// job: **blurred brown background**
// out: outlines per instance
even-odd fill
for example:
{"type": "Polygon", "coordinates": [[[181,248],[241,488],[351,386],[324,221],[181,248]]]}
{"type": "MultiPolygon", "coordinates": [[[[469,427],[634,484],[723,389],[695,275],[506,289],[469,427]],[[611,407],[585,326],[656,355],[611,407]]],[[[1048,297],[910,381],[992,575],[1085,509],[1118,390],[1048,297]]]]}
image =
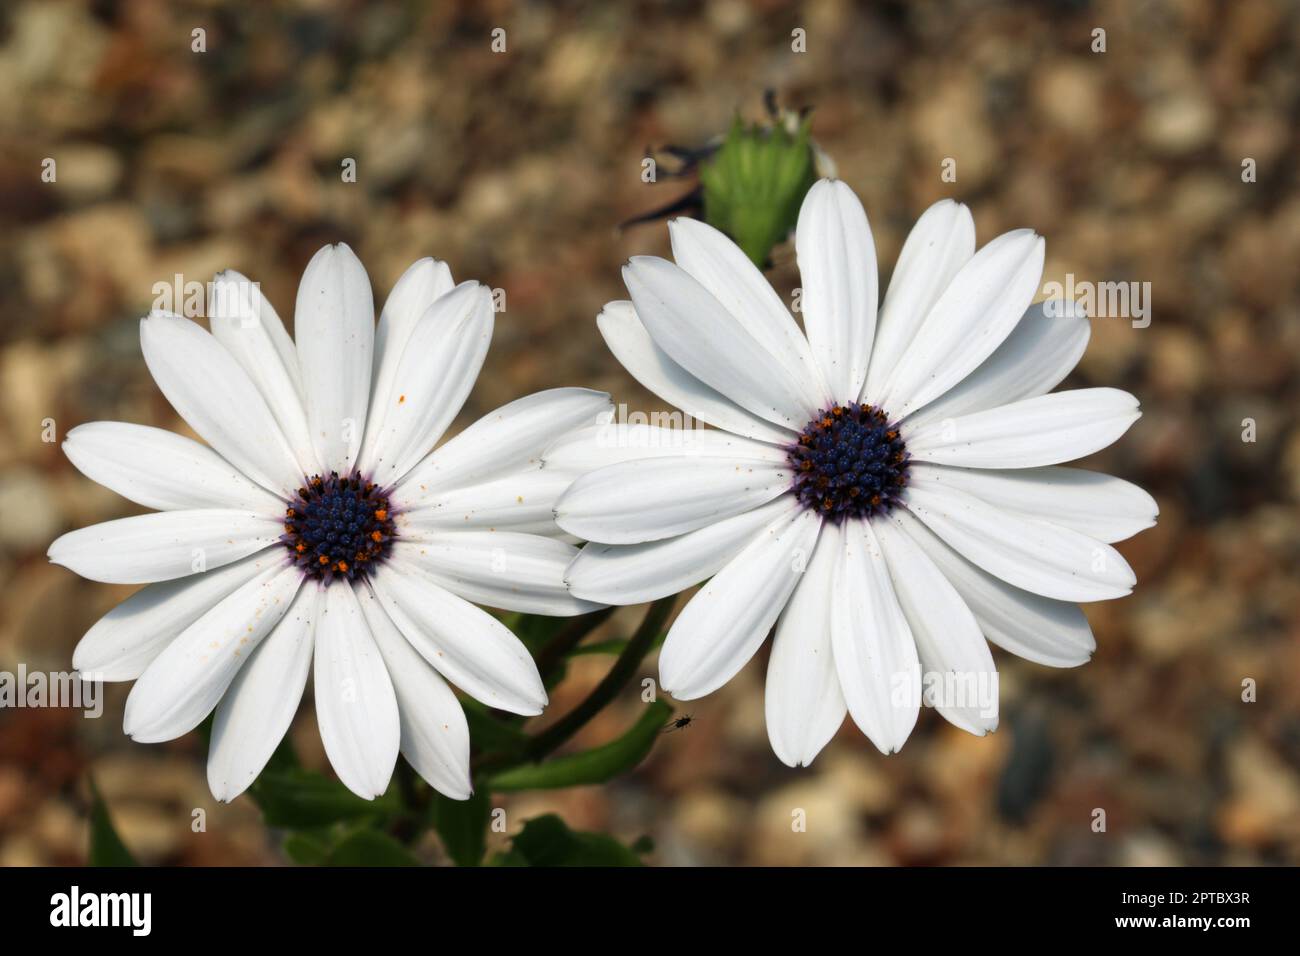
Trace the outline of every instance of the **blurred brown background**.
{"type": "MultiPolygon", "coordinates": [[[[901,755],[883,758],[849,722],[808,771],[787,770],[770,752],[763,721],[764,652],[721,692],[683,706],[694,725],[663,738],[639,773],[612,786],[504,799],[512,823],[555,808],[574,826],[656,838],[656,863],[825,864],[952,863],[1300,863],[1300,431],[1297,426],[1300,98],[1300,12],[1284,0],[785,4],[755,0],[684,3],[91,3],[33,0],[3,5],[0,42],[0,669],[66,670],[79,635],[131,589],[93,584],[46,563],[43,550],[59,532],[136,510],[78,475],[41,432],[103,418],[177,426],[141,361],[136,328],[159,280],[205,281],[226,266],[251,275],[288,320],[300,270],[319,245],[342,238],[358,251],[381,298],[409,262],[430,254],[508,294],[490,355],[463,422],[530,390],[574,383],[606,388],[635,409],[656,407],[606,353],[592,318],[607,299],[623,297],[618,267],[629,254],[667,252],[662,223],[615,234],[615,223],[686,192],[683,182],[642,183],[640,161],[648,144],[697,144],[724,130],[736,110],[758,119],[765,87],[793,107],[815,106],[814,135],[865,202],[882,260],[882,282],[911,223],[930,202],[949,195],[971,205],[981,241],[1025,225],[1047,236],[1047,279],[1151,282],[1152,325],[1100,318],[1073,385],[1120,385],[1141,398],[1146,417],[1091,465],[1139,482],[1160,500],[1159,526],[1119,546],[1140,577],[1133,597],[1088,608],[1100,648],[1089,666],[1058,672],[994,652],[1002,670],[1002,728],[983,740],[960,733],[927,711],[901,755]],[[791,833],[792,809],[807,811],[808,833],[791,833]],[[957,183],[940,181],[943,158],[957,159],[957,183]],[[355,158],[359,181],[341,183],[340,163],[355,158]],[[806,29],[807,53],[791,52],[792,29],[806,29]],[[41,182],[44,158],[57,160],[57,183],[41,182]],[[1258,681],[1258,702],[1241,702],[1246,677],[1258,681]],[[1107,833],[1089,828],[1096,807],[1107,809],[1107,833]],[[495,27],[506,29],[507,53],[490,50],[495,27]],[[1257,161],[1258,182],[1242,183],[1244,158],[1257,161]],[[206,53],[191,52],[193,29],[206,29],[206,53]],[[1106,29],[1106,53],[1090,51],[1095,27],[1106,29]],[[1258,441],[1242,442],[1244,418],[1257,422],[1258,441]]],[[[86,771],[94,772],[125,841],[145,862],[278,863],[282,858],[247,797],[223,808],[208,795],[196,734],[164,746],[135,745],[120,734],[125,685],[114,685],[100,721],[66,710],[0,710],[0,864],[72,863],[84,860],[86,771]],[[194,807],[209,810],[207,833],[190,832],[194,807]]],[[[609,659],[586,657],[551,701],[560,714],[600,677],[609,659]]],[[[640,706],[633,690],[578,741],[596,744],[623,729],[640,706]]],[[[293,733],[306,758],[324,767],[309,705],[293,733]]],[[[791,252],[778,249],[772,280],[782,289],[798,283],[791,252]]],[[[616,632],[636,622],[634,608],[613,619],[616,632]]]]}

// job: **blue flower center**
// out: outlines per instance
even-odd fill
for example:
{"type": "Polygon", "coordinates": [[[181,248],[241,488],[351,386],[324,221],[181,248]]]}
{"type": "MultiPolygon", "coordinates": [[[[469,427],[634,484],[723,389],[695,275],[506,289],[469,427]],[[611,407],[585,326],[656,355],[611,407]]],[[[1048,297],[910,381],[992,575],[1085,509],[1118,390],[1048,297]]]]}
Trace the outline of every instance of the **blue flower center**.
{"type": "Polygon", "coordinates": [[[794,471],[793,491],[804,506],[838,523],[846,518],[869,518],[892,509],[906,484],[909,457],[896,425],[891,424],[883,411],[868,404],[849,403],[829,407],[812,419],[788,450],[789,460],[794,471]]]}
{"type": "Polygon", "coordinates": [[[304,573],[328,584],[336,577],[352,580],[365,577],[389,552],[395,533],[393,518],[387,497],[375,484],[364,480],[355,473],[342,478],[335,472],[326,477],[313,476],[298,491],[286,512],[285,533],[281,538],[304,573]]]}

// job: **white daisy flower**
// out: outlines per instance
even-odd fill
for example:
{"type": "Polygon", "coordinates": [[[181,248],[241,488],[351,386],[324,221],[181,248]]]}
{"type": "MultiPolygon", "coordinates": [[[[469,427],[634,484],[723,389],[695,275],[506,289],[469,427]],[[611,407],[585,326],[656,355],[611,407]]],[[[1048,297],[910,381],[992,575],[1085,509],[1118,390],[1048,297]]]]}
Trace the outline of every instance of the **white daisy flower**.
{"type": "Polygon", "coordinates": [[[567,388],[533,394],[499,408],[432,452],[470,393],[487,353],[494,320],[490,291],[473,281],[454,286],[446,264],[427,258],[412,265],[395,285],[376,324],[367,271],[347,245],[322,248],[309,263],[298,289],[294,341],[255,285],[233,271],[217,275],[211,289],[211,334],[190,320],[158,312],[141,321],[142,352],[154,379],[176,411],[210,447],[157,428],[114,422],[85,424],[70,431],[63,449],[85,476],[156,512],[107,522],[65,534],[49,548],[49,559],[95,581],[147,585],[96,623],[75,648],[74,667],[105,680],[137,680],[126,703],[124,731],[139,742],[169,741],[193,729],[215,710],[208,764],[208,782],[215,797],[230,801],[252,783],[289,727],[313,665],[316,714],[326,753],[342,782],[366,799],[385,792],[399,751],[434,788],[454,799],[471,795],[466,717],[448,682],[491,707],[526,715],[539,714],[548,699],[531,654],[501,622],[475,604],[552,615],[575,615],[597,607],[566,592],[562,573],[576,552],[553,524],[552,505],[569,478],[541,469],[540,452],[561,435],[610,411],[605,393],[567,388]]]}
{"type": "Polygon", "coordinates": [[[838,729],[847,711],[881,752],[896,752],[908,738],[923,698],[957,726],[981,735],[997,725],[996,669],[986,641],[1046,666],[1072,667],[1089,659],[1096,642],[1077,603],[1126,596],[1136,581],[1126,561],[1109,545],[1155,523],[1154,499],[1132,484],[1103,474],[1056,466],[1111,445],[1140,415],[1135,397],[1110,387],[1049,393],[1075,367],[1089,339],[1089,322],[1068,303],[1032,305],[1044,262],[1044,241],[1029,230],[1009,231],[977,251],[969,209],[947,200],[928,209],[908,237],[879,310],[874,243],[862,205],[843,181],[822,180],[808,192],[797,223],[796,246],[802,281],[803,332],[757,268],[720,232],[696,220],[670,223],[674,262],[636,257],[623,269],[632,302],[610,302],[597,320],[611,351],[644,387],[714,429],[679,431],[644,424],[591,427],[562,439],[543,455],[549,466],[587,470],[556,504],[558,525],[588,542],[567,573],[574,595],[616,605],[649,601],[711,578],[686,605],[669,632],[660,657],[661,686],[679,700],[702,697],[723,685],[750,659],[775,625],[765,696],[769,736],[776,755],[791,766],[808,764],[838,729]]]}

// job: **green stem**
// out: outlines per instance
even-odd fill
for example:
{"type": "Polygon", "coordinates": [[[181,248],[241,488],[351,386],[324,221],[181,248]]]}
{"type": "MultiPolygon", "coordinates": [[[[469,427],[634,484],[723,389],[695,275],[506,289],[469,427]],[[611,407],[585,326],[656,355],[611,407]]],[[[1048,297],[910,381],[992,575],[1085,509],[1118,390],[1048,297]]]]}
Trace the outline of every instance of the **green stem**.
{"type": "Polygon", "coordinates": [[[652,603],[638,628],[605,677],[576,708],[532,738],[523,750],[523,761],[536,762],[562,745],[614,699],[637,671],[643,659],[653,647],[676,601],[676,594],[652,603]]]}
{"type": "Polygon", "coordinates": [[[393,822],[390,828],[390,835],[406,845],[413,843],[425,829],[429,797],[427,787],[422,793],[415,773],[405,759],[399,756],[394,774],[398,785],[403,811],[393,822]]]}
{"type": "Polygon", "coordinates": [[[564,628],[553,636],[539,651],[536,658],[536,664],[545,685],[549,686],[555,673],[568,655],[584,638],[608,619],[617,608],[610,606],[572,619],[564,628]]]}

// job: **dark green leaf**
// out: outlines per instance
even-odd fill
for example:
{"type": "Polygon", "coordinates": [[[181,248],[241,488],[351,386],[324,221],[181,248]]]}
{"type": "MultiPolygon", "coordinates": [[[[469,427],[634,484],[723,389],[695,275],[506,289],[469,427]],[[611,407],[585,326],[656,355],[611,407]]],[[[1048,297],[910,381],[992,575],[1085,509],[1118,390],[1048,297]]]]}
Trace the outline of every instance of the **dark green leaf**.
{"type": "Polygon", "coordinates": [[[302,768],[263,771],[248,792],[262,810],[266,824],[270,826],[303,829],[325,826],[334,822],[377,817],[393,812],[397,809],[395,800],[388,793],[370,802],[355,795],[339,782],[302,768]]]}
{"type": "Polygon", "coordinates": [[[440,838],[447,853],[457,866],[478,866],[483,859],[490,808],[487,790],[480,790],[468,800],[457,802],[435,791],[430,807],[431,821],[440,838]]]}
{"type": "Polygon", "coordinates": [[[118,835],[112,823],[106,806],[92,778],[90,786],[92,801],[90,820],[90,835],[89,862],[91,866],[114,867],[133,867],[139,865],[118,835]]]}
{"type": "Polygon", "coordinates": [[[486,706],[471,698],[462,698],[462,705],[465,712],[473,746],[476,752],[499,751],[508,754],[513,754],[522,748],[529,738],[519,728],[495,716],[486,706]]]}
{"type": "Polygon", "coordinates": [[[330,842],[327,834],[311,831],[294,831],[285,836],[282,847],[286,855],[294,862],[305,865],[318,865],[324,862],[330,852],[330,842]]]}
{"type": "Polygon", "coordinates": [[[673,710],[660,700],[650,705],[631,729],[611,743],[589,750],[557,757],[538,764],[528,764],[503,771],[492,778],[486,788],[493,792],[559,788],[601,783],[633,768],[646,757],[673,710]]]}
{"type": "Polygon", "coordinates": [[[400,867],[419,866],[419,862],[410,852],[394,839],[383,832],[371,829],[360,829],[350,834],[337,844],[323,861],[324,866],[400,867]]]}
{"type": "Polygon", "coordinates": [[[551,814],[527,821],[522,830],[513,840],[509,851],[494,858],[493,864],[503,866],[642,866],[639,854],[608,835],[571,830],[558,816],[551,814]]]}
{"type": "Polygon", "coordinates": [[[503,621],[529,649],[535,652],[567,624],[569,619],[562,617],[554,617],[531,614],[515,613],[506,616],[503,621]]]}

